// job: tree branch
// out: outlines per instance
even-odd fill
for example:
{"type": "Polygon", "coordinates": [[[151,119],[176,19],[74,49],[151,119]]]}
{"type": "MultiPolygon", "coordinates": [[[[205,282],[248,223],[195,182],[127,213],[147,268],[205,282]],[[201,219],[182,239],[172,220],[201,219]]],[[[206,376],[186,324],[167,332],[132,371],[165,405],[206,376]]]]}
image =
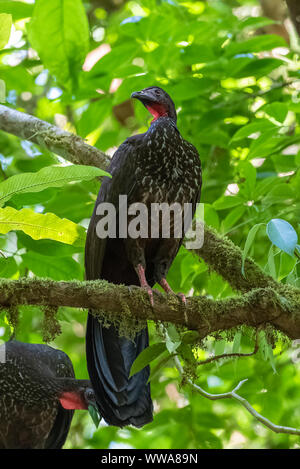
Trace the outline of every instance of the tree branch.
{"type": "Polygon", "coordinates": [[[299,36],[300,36],[300,7],[299,0],[286,0],[290,13],[291,18],[294,24],[299,36]]]}
{"type": "Polygon", "coordinates": [[[130,287],[112,284],[102,280],[65,282],[36,278],[22,278],[18,280],[0,279],[0,307],[5,308],[14,307],[18,305],[42,305],[56,308],[62,306],[92,309],[94,315],[103,317],[102,311],[110,315],[110,319],[118,321],[134,319],[170,322],[199,332],[201,338],[220,330],[227,330],[242,325],[247,325],[256,328],[263,324],[269,323],[292,339],[300,338],[300,316],[292,313],[295,306],[292,298],[284,298],[271,288],[255,289],[241,296],[219,300],[215,300],[202,296],[188,298],[185,308],[176,295],[167,295],[155,292],[153,308],[151,307],[147,293],[139,287],[130,287]]]}
{"type": "Polygon", "coordinates": [[[206,398],[210,400],[231,399],[238,401],[242,406],[244,406],[249,413],[264,425],[269,428],[273,431],[277,433],[284,433],[289,434],[300,435],[300,429],[278,425],[275,424],[255,410],[247,400],[236,393],[247,380],[247,379],[240,381],[236,387],[231,391],[225,393],[215,394],[209,393],[196,384],[189,378],[185,377],[184,370],[182,366],[178,357],[174,357],[175,364],[180,374],[187,383],[196,391],[201,395],[206,398]]]}
{"type": "Polygon", "coordinates": [[[90,146],[81,138],[28,114],[15,110],[0,104],[0,129],[12,134],[22,139],[29,140],[47,149],[73,163],[94,166],[101,168],[107,167],[109,163],[109,157],[104,153],[94,147],[90,146]]]}

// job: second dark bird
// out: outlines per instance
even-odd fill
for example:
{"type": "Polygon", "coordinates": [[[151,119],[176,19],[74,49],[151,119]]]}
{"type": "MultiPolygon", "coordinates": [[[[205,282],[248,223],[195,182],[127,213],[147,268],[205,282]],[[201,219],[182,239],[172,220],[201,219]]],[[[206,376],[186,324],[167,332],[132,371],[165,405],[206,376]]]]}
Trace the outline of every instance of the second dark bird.
{"type": "Polygon", "coordinates": [[[62,449],[68,434],[75,409],[88,409],[90,405],[95,407],[95,396],[89,380],[76,380],[72,363],[64,352],[43,344],[30,344],[12,340],[0,346],[0,449],[62,449]]]}
{"type": "MultiPolygon", "coordinates": [[[[159,87],[150,87],[138,92],[133,93],[131,97],[140,100],[154,117],[147,132],[128,138],[116,151],[107,170],[113,178],[104,177],[90,223],[87,236],[85,255],[86,280],[103,279],[115,284],[138,285],[147,291],[151,303],[153,304],[152,288],[157,281],[167,293],[173,293],[166,280],[167,273],[182,243],[183,237],[177,239],[172,235],[168,238],[162,237],[162,219],[158,238],[149,237],[143,238],[120,238],[119,233],[119,226],[116,227],[116,237],[99,238],[95,229],[102,216],[96,214],[98,205],[106,201],[118,208],[120,194],[127,197],[127,205],[123,209],[134,203],[144,203],[150,209],[153,203],[182,204],[191,203],[193,215],[200,199],[201,183],[201,165],[198,152],[192,144],[183,139],[177,127],[177,117],[174,103],[168,94],[159,87]]],[[[136,334],[134,341],[119,336],[117,328],[112,324],[107,329],[93,315],[89,313],[87,322],[86,345],[88,372],[95,392],[99,412],[108,424],[122,427],[126,425],[142,426],[152,421],[153,408],[148,381],[149,373],[149,366],[129,378],[130,369],[135,359],[148,344],[148,330],[145,329],[136,334]]]]}

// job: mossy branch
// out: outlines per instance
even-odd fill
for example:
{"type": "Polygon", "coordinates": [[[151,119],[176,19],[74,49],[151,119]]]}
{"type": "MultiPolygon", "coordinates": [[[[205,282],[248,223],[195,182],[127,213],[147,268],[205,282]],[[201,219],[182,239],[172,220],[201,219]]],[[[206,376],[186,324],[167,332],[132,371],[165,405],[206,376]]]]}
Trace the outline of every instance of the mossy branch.
{"type": "Polygon", "coordinates": [[[37,144],[42,147],[46,148],[54,153],[75,164],[80,164],[94,166],[101,168],[106,167],[109,163],[109,157],[98,149],[87,144],[83,139],[60,128],[50,124],[31,115],[15,110],[0,104],[0,129],[17,136],[22,139],[28,140],[37,144]]]}
{"type": "Polygon", "coordinates": [[[112,284],[102,280],[78,282],[74,281],[68,282],[34,278],[22,278],[18,280],[0,279],[0,305],[2,309],[18,305],[39,305],[54,308],[65,306],[91,309],[96,316],[102,317],[103,310],[110,318],[118,323],[123,320],[127,321],[128,317],[127,311],[130,311],[130,318],[142,321],[148,320],[168,322],[198,331],[201,338],[220,330],[227,330],[242,325],[247,325],[256,328],[267,323],[272,325],[292,339],[300,338],[300,317],[298,307],[300,299],[296,293],[293,297],[289,291],[285,297],[279,295],[273,288],[263,288],[254,289],[244,295],[220,300],[215,300],[202,296],[188,298],[185,308],[177,296],[162,294],[158,292],[154,294],[154,308],[151,307],[147,293],[139,287],[130,287],[112,284]]]}

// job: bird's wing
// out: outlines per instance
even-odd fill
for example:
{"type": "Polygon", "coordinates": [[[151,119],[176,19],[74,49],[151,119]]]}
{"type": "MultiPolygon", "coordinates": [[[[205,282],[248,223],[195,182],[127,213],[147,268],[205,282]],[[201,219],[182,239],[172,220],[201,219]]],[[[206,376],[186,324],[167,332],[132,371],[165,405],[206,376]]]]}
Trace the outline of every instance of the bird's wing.
{"type": "MultiPolygon", "coordinates": [[[[148,346],[148,333],[146,328],[141,331],[131,340],[119,336],[119,332],[115,326],[105,327],[96,318],[89,314],[87,323],[86,336],[86,352],[89,375],[94,389],[100,413],[109,424],[121,426],[128,425],[142,426],[152,420],[152,402],[150,396],[150,387],[148,383],[149,373],[149,366],[129,379],[129,371],[133,362],[138,354],[148,346]]],[[[138,284],[138,278],[126,255],[123,239],[118,239],[118,232],[116,238],[102,239],[97,236],[96,227],[100,216],[96,214],[98,203],[106,202],[113,204],[118,215],[119,195],[131,195],[136,188],[135,169],[135,160],[139,151],[139,144],[144,136],[141,135],[127,139],[117,150],[108,169],[113,178],[104,178],[90,223],[87,236],[85,256],[86,278],[90,280],[101,278],[116,284],[138,284]]]]}
{"type": "Polygon", "coordinates": [[[98,196],[88,229],[85,253],[85,263],[86,279],[91,280],[101,278],[102,266],[104,256],[107,244],[107,238],[102,239],[97,236],[96,229],[97,224],[101,217],[95,213],[100,202],[111,203],[116,209],[116,215],[118,215],[119,194],[129,196],[133,191],[135,186],[134,161],[137,144],[141,135],[127,139],[118,149],[114,155],[107,171],[111,174],[112,178],[104,177],[98,196]]]}
{"type": "Polygon", "coordinates": [[[45,449],[61,449],[65,443],[67,438],[71,423],[74,414],[74,410],[69,410],[65,409],[58,403],[58,410],[56,418],[53,426],[49,434],[45,444],[45,449]]]}
{"type": "MultiPolygon", "coordinates": [[[[46,449],[61,449],[66,441],[74,413],[74,410],[68,410],[63,408],[59,402],[57,415],[55,421],[46,441],[45,446],[46,449]]],[[[46,353],[48,354],[50,363],[51,370],[57,377],[66,378],[75,378],[74,368],[70,359],[66,353],[48,346],[47,345],[46,353]]]]}

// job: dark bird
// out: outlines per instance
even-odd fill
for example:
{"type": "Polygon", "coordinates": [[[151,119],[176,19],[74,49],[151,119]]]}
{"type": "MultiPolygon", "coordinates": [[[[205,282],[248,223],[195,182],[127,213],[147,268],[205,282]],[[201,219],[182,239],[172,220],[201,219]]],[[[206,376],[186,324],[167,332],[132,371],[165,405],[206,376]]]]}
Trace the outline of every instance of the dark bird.
{"type": "Polygon", "coordinates": [[[63,352],[46,345],[36,344],[29,344],[13,340],[0,345],[0,449],[60,449],[65,443],[75,409],[87,409],[89,405],[95,406],[95,396],[89,380],[76,380],[70,358],[63,352]]]}
{"type": "MultiPolygon", "coordinates": [[[[194,146],[182,138],[176,124],[177,117],[174,103],[168,94],[159,87],[152,87],[133,93],[131,97],[140,100],[154,117],[147,132],[127,138],[115,152],[108,169],[112,178],[104,177],[89,226],[87,237],[85,255],[86,279],[104,279],[114,284],[139,285],[146,290],[153,306],[153,295],[152,288],[157,281],[167,293],[173,293],[166,280],[166,276],[183,240],[183,234],[179,237],[173,236],[175,227],[174,216],[170,217],[170,238],[161,236],[165,220],[159,219],[159,236],[151,236],[148,229],[146,237],[126,237],[119,230],[121,224],[117,216],[116,236],[100,237],[96,227],[102,218],[97,209],[103,202],[115,205],[117,213],[126,211],[131,204],[143,202],[150,211],[153,203],[182,204],[189,203],[194,214],[201,190],[201,165],[198,152],[194,146]],[[127,202],[118,210],[120,195],[127,196],[127,202]]],[[[87,324],[86,345],[88,371],[94,389],[99,412],[108,424],[122,427],[129,424],[140,427],[151,421],[153,408],[150,393],[148,366],[129,378],[129,373],[134,360],[148,345],[148,330],[144,329],[137,333],[133,341],[120,336],[115,325],[105,327],[89,312],[87,324]]],[[[126,229],[133,218],[131,214],[128,218],[126,229]]],[[[148,222],[151,223],[152,217],[148,216],[148,222]]]]}

